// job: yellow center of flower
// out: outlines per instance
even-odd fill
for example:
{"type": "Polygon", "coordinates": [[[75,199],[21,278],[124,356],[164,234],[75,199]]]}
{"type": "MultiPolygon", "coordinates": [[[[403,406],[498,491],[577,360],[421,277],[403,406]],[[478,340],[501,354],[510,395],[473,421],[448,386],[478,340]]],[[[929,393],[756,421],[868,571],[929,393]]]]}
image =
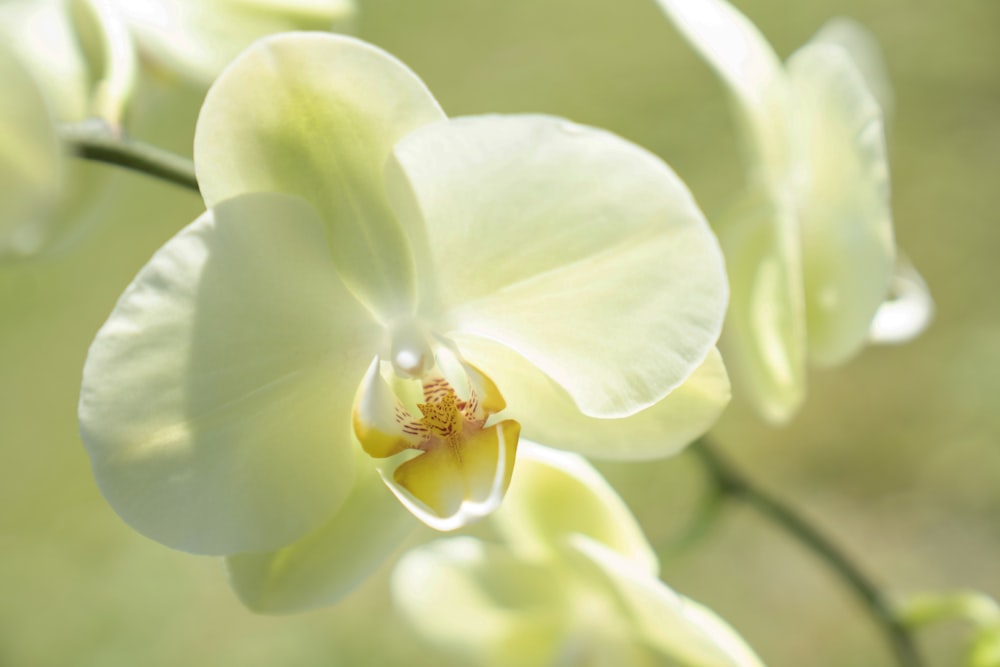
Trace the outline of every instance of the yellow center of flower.
{"type": "Polygon", "coordinates": [[[374,458],[391,460],[399,454],[402,460],[392,469],[392,481],[429,509],[432,519],[448,519],[458,517],[453,526],[462,525],[463,509],[472,517],[484,515],[496,507],[510,481],[520,426],[516,421],[504,420],[486,427],[487,420],[506,406],[494,383],[477,369],[467,364],[461,364],[466,386],[462,396],[436,368],[418,379],[424,402],[415,403],[416,411],[408,409],[386,380],[376,362],[363,383],[354,411],[354,431],[364,450],[374,458]],[[407,457],[402,453],[415,450],[420,453],[407,457]],[[417,410],[422,417],[413,416],[417,410]]]}

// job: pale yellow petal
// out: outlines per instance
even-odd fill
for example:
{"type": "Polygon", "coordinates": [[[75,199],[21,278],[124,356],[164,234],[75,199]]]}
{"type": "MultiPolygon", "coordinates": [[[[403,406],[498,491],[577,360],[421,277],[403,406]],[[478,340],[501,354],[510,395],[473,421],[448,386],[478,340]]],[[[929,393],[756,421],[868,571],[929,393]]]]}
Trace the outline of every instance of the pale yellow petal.
{"type": "Polygon", "coordinates": [[[408,135],[395,149],[396,166],[389,169],[389,190],[398,214],[410,230],[421,261],[421,278],[435,276],[436,284],[425,288],[426,310],[445,334],[472,334],[498,341],[517,351],[561,386],[584,413],[597,417],[625,417],[654,404],[679,385],[701,364],[717,340],[728,294],[719,246],[686,187],[667,165],[652,154],[610,133],[546,116],[483,116],[457,119],[424,127],[408,135]]]}
{"type": "Polygon", "coordinates": [[[377,346],[377,325],[339,280],[325,248],[324,228],[315,212],[302,201],[285,195],[255,194],[222,203],[187,227],[157,252],[124,293],[92,345],[85,365],[79,410],[81,430],[101,490],[117,512],[138,531],[177,549],[220,555],[280,548],[325,522],[346,498],[351,486],[356,445],[351,430],[351,408],[355,390],[377,346]]]}
{"type": "Polygon", "coordinates": [[[796,52],[788,61],[796,113],[797,147],[802,151],[800,171],[794,173],[802,233],[804,282],[809,358],[816,363],[832,365],[848,359],[866,343],[872,319],[888,293],[895,261],[895,249],[891,221],[888,167],[881,110],[844,48],[827,44],[810,44],[796,52]]]}
{"type": "Polygon", "coordinates": [[[409,245],[386,199],[382,172],[393,145],[414,128],[441,119],[444,115],[425,86],[406,66],[382,50],[353,38],[319,33],[287,33],[258,41],[225,70],[209,91],[199,117],[195,138],[195,164],[203,195],[209,205],[246,192],[281,192],[298,195],[316,207],[329,229],[329,251],[346,285],[387,319],[411,308],[415,281],[409,245]]]}

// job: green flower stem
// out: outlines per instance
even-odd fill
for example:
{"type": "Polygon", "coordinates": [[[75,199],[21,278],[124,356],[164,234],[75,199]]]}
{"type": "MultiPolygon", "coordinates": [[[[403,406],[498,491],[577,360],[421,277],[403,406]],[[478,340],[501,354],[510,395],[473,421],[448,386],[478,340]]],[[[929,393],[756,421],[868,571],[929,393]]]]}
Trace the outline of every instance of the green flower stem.
{"type": "Polygon", "coordinates": [[[81,158],[115,165],[136,171],[199,192],[199,188],[192,161],[151,145],[125,138],[102,121],[89,120],[78,123],[60,125],[59,135],[71,153],[81,158]]]}
{"type": "Polygon", "coordinates": [[[728,497],[743,501],[777,524],[826,562],[856,594],[884,635],[900,667],[922,667],[923,663],[917,650],[914,640],[884,594],[842,550],[808,521],[784,503],[756,486],[706,439],[702,439],[690,448],[701,460],[720,493],[728,497]]]}

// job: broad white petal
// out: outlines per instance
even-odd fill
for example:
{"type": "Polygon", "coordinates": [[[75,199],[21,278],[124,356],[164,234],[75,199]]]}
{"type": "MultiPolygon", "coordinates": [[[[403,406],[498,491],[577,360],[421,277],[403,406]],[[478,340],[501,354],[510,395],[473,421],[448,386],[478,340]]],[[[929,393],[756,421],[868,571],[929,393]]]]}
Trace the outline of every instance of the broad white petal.
{"type": "Polygon", "coordinates": [[[345,596],[375,571],[419,524],[385,486],[366,455],[360,453],[353,487],[350,495],[333,517],[317,529],[283,549],[268,553],[234,555],[227,559],[230,583],[244,604],[255,611],[265,613],[289,613],[331,604],[345,596]]]}
{"type": "Polygon", "coordinates": [[[0,95],[3,99],[0,109],[0,258],[31,254],[46,241],[47,231],[45,221],[59,195],[63,172],[63,157],[53,122],[42,93],[30,74],[15,55],[0,46],[0,95]]]}
{"type": "Polygon", "coordinates": [[[751,402],[768,421],[783,422],[790,418],[804,400],[805,382],[806,335],[798,225],[790,204],[784,198],[765,191],[759,191],[745,197],[719,219],[716,224],[726,257],[732,290],[727,318],[720,345],[737,397],[751,402]]]}
{"type": "Polygon", "coordinates": [[[629,417],[608,419],[590,417],[580,412],[567,392],[557,385],[529,361],[508,347],[484,338],[458,334],[455,338],[464,356],[487,373],[502,389],[508,408],[506,414],[520,422],[525,437],[548,446],[571,451],[595,458],[640,460],[672,455],[703,434],[715,423],[730,400],[730,384],[718,350],[712,350],[701,365],[682,384],[657,403],[629,417]]]}
{"type": "Polygon", "coordinates": [[[350,0],[115,0],[115,4],[126,17],[145,54],[160,65],[180,73],[187,78],[207,85],[245,48],[255,40],[270,34],[298,30],[332,30],[349,28],[356,12],[355,2],[350,0]]]}
{"type": "Polygon", "coordinates": [[[787,129],[789,119],[787,82],[781,62],[771,47],[755,26],[741,13],[725,0],[657,0],[660,7],[689,42],[718,74],[734,97],[749,149],[756,162],[753,166],[759,176],[771,183],[782,181],[789,157],[789,140],[787,129]]]}
{"type": "Polygon", "coordinates": [[[657,579],[611,549],[587,537],[579,536],[572,539],[573,547],[606,578],[606,584],[619,596],[633,626],[636,638],[660,653],[688,667],[763,667],[763,663],[736,632],[720,618],[704,606],[677,594],[657,579]]]}
{"type": "Polygon", "coordinates": [[[573,582],[570,574],[550,564],[522,560],[500,545],[486,544],[469,536],[437,540],[406,553],[398,563],[392,577],[392,592],[396,608],[423,638],[447,650],[463,656],[472,664],[494,667],[548,667],[555,664],[562,638],[573,629],[568,607],[573,582]]]}
{"type": "Polygon", "coordinates": [[[717,339],[728,293],[719,246],[685,186],[662,160],[613,134],[546,116],[481,116],[452,120],[424,127],[408,135],[395,148],[396,165],[389,170],[389,192],[401,220],[405,221],[421,257],[421,278],[434,273],[439,304],[424,304],[444,313],[439,327],[445,333],[460,332],[492,339],[511,347],[560,384],[584,413],[599,417],[625,417],[655,403],[680,384],[702,363],[717,339]]]}
{"type": "Polygon", "coordinates": [[[195,139],[195,163],[202,192],[209,206],[238,194],[262,191],[295,194],[315,206],[329,228],[329,250],[345,283],[363,300],[388,317],[398,315],[412,303],[414,284],[412,257],[404,234],[391,210],[384,194],[383,169],[393,145],[412,129],[444,117],[442,112],[425,86],[406,66],[382,50],[353,38],[317,33],[288,33],[259,40],[227,68],[210,89],[198,120],[195,139]]]}
{"type": "Polygon", "coordinates": [[[820,364],[838,364],[856,353],[867,340],[872,319],[888,292],[896,256],[891,221],[888,168],[882,114],[860,73],[842,47],[826,44],[810,44],[796,52],[788,61],[796,116],[797,146],[802,152],[795,178],[802,232],[804,281],[809,359],[820,364]]]}
{"type": "Polygon", "coordinates": [[[351,431],[351,406],[357,386],[378,345],[378,329],[368,313],[341,284],[325,249],[325,231],[316,213],[301,200],[281,195],[255,194],[222,203],[183,230],[156,253],[125,292],[93,343],[85,366],[79,411],[82,436],[103,493],[118,513],[137,530],[172,547],[194,552],[220,555],[280,548],[326,521],[347,496],[352,483],[355,445],[351,431]]]}
{"type": "Polygon", "coordinates": [[[927,284],[909,260],[899,256],[892,281],[889,299],[881,304],[873,319],[869,333],[869,342],[877,344],[900,344],[912,340],[921,334],[933,320],[935,307],[927,284]]]}
{"type": "Polygon", "coordinates": [[[639,568],[655,576],[659,568],[657,559],[635,518],[625,503],[599,472],[581,457],[522,441],[516,472],[504,504],[489,518],[502,534],[507,545],[527,558],[543,559],[562,550],[571,535],[580,534],[593,538],[631,561],[639,568]]]}

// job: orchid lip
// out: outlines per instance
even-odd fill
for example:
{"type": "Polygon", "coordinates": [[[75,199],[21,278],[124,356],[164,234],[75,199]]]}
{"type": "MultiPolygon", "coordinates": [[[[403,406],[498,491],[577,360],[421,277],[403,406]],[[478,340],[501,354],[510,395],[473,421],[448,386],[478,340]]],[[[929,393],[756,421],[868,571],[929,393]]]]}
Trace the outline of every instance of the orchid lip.
{"type": "Polygon", "coordinates": [[[429,366],[416,338],[408,337],[402,345],[393,344],[393,361],[374,359],[360,387],[354,409],[354,432],[364,451],[372,457],[385,484],[408,510],[429,526],[441,531],[453,530],[489,514],[499,506],[511,478],[520,428],[518,422],[506,419],[490,423],[492,417],[505,408],[505,402],[491,379],[443,345],[438,349],[429,366]]]}

